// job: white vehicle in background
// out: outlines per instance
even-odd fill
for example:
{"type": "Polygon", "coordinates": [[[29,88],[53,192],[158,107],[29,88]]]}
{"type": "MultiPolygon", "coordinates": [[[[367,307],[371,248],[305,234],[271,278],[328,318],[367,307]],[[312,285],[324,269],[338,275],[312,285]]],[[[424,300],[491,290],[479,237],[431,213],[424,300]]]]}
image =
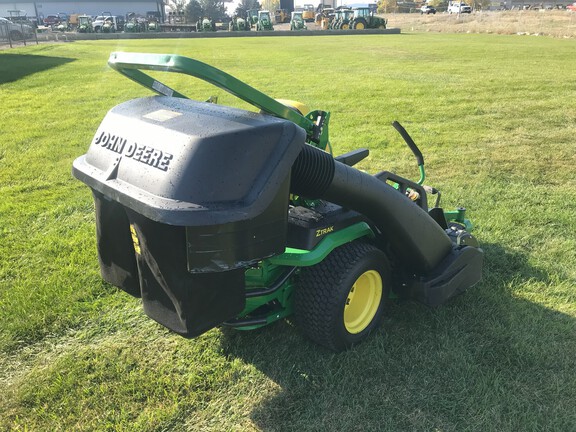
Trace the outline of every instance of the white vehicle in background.
{"type": "Polygon", "coordinates": [[[97,16],[92,23],[93,29],[96,33],[100,32],[111,33],[122,31],[124,30],[125,21],[124,17],[120,16],[106,15],[97,16]]]}
{"type": "Polygon", "coordinates": [[[423,14],[429,15],[430,14],[436,14],[437,11],[433,6],[429,5],[425,5],[420,8],[420,13],[423,14]]]}
{"type": "Polygon", "coordinates": [[[468,5],[465,3],[457,2],[453,2],[452,4],[451,2],[447,10],[449,14],[456,13],[469,13],[469,15],[472,11],[472,8],[468,5]]]}
{"type": "Polygon", "coordinates": [[[95,32],[100,32],[107,16],[97,16],[92,22],[92,26],[95,32]]]}
{"type": "Polygon", "coordinates": [[[21,40],[26,37],[34,33],[32,26],[22,23],[15,23],[7,19],[0,17],[0,38],[8,38],[8,36],[13,40],[21,40]]]}

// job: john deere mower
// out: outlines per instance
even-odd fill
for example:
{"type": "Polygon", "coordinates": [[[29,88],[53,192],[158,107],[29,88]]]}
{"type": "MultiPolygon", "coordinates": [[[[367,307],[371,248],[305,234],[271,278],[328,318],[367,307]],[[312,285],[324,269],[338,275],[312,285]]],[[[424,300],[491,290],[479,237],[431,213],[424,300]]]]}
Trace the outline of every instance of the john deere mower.
{"type": "Polygon", "coordinates": [[[437,307],[481,279],[483,254],[470,230],[465,208],[445,212],[440,206],[440,192],[425,184],[424,158],[401,124],[393,123],[417,158],[421,178],[415,182],[385,170],[373,176],[353,167],[370,153],[366,148],[333,157],[328,136],[330,112],[307,109],[303,104],[273,99],[213,66],[182,56],[117,52],[110,55],[109,66],[159,95],[129,100],[111,109],[98,128],[87,153],[74,161],[73,175],[90,187],[95,201],[97,245],[101,275],[107,282],[141,298],[146,315],[184,337],[195,337],[218,325],[244,330],[255,329],[289,317],[308,338],[334,351],[344,350],[365,338],[379,325],[389,298],[413,299],[437,307]],[[143,71],[177,72],[200,78],[236,96],[257,108],[256,112],[191,100],[143,71]],[[431,208],[427,199],[435,198],[431,208]]]}

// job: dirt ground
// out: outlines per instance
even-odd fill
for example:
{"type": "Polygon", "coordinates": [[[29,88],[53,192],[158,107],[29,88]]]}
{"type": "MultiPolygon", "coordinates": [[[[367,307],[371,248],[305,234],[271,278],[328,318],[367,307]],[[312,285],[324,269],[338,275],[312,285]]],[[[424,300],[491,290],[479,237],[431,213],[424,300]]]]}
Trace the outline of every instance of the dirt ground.
{"type": "Polygon", "coordinates": [[[434,32],[457,33],[480,33],[536,35],[566,38],[576,38],[576,13],[565,10],[527,10],[525,11],[497,11],[475,12],[461,15],[442,13],[438,13],[434,15],[406,14],[388,14],[384,16],[388,18],[388,27],[400,27],[402,32],[434,32]]]}

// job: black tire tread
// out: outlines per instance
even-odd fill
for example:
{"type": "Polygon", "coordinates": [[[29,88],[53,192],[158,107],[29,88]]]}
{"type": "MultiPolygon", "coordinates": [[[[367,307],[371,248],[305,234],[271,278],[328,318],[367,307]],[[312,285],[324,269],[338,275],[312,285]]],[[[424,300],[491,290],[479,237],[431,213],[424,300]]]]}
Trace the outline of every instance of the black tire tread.
{"type": "MultiPolygon", "coordinates": [[[[297,288],[294,294],[294,313],[295,323],[306,336],[315,342],[334,351],[340,351],[349,347],[338,340],[334,333],[334,329],[341,325],[339,311],[341,305],[339,297],[335,291],[336,287],[341,286],[344,280],[356,266],[358,262],[364,260],[367,255],[374,254],[381,256],[384,263],[388,266],[385,254],[379,249],[364,241],[356,241],[340,246],[333,251],[324,260],[316,265],[302,270],[297,288]]],[[[387,295],[387,281],[383,281],[385,285],[383,295],[387,295]]]]}

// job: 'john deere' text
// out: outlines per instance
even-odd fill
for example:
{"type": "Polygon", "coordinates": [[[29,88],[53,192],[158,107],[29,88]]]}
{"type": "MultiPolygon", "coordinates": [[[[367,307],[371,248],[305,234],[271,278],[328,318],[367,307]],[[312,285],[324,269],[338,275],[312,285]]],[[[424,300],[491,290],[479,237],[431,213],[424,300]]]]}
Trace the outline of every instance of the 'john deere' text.
{"type": "Polygon", "coordinates": [[[102,147],[119,154],[164,171],[167,171],[170,163],[173,158],[172,154],[159,150],[149,146],[140,144],[133,142],[129,142],[126,138],[103,131],[94,141],[94,144],[102,147]]]}

